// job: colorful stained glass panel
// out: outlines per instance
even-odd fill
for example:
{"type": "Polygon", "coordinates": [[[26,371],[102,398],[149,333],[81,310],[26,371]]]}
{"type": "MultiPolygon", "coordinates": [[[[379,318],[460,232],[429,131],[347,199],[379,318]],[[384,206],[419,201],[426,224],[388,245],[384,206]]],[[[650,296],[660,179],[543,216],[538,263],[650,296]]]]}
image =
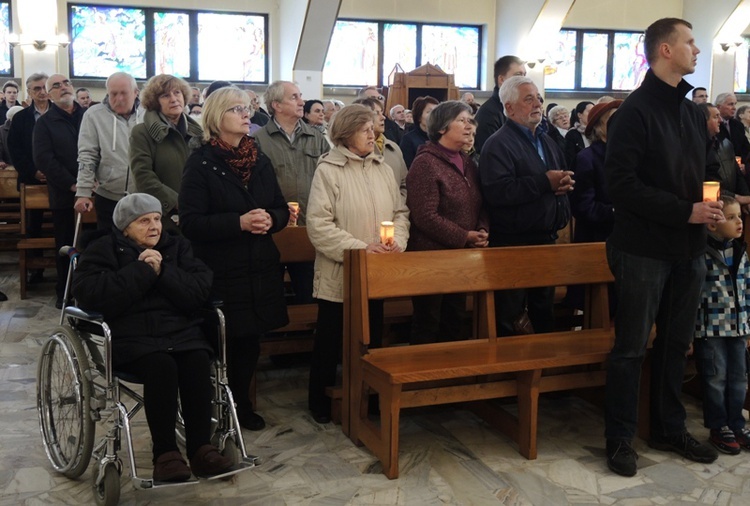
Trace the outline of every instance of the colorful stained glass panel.
{"type": "Polygon", "coordinates": [[[377,84],[378,70],[378,24],[374,22],[345,21],[339,20],[335,24],[323,70],[323,83],[327,85],[358,86],[373,85],[377,84]]]}
{"type": "Polygon", "coordinates": [[[454,74],[454,80],[457,87],[462,88],[478,88],[478,81],[479,29],[475,27],[444,26],[424,25],[422,31],[422,64],[429,63],[439,66],[443,71],[449,74],[454,74]]]}
{"type": "Polygon", "coordinates": [[[582,44],[581,73],[581,88],[605,88],[607,84],[608,44],[609,39],[609,35],[605,33],[584,33],[582,44]]]}
{"type": "Polygon", "coordinates": [[[748,69],[750,40],[746,39],[741,46],[736,47],[735,59],[734,82],[734,89],[735,93],[748,93],[748,69]]]}
{"type": "Polygon", "coordinates": [[[11,48],[8,39],[10,32],[10,10],[8,2],[2,2],[0,5],[0,49],[0,75],[11,75],[12,71],[12,57],[11,48]]]}
{"type": "Polygon", "coordinates": [[[577,44],[576,40],[577,32],[574,30],[560,30],[558,39],[550,53],[549,61],[545,61],[545,89],[549,89],[570,90],[575,89],[575,69],[577,44]]]}
{"type": "Polygon", "coordinates": [[[399,64],[404,72],[409,72],[416,67],[417,57],[417,29],[416,25],[408,24],[385,23],[383,34],[383,46],[384,50],[383,59],[383,69],[382,82],[390,84],[388,79],[396,64],[399,64]]]}
{"type": "Polygon", "coordinates": [[[640,85],[648,69],[643,42],[644,35],[640,33],[634,33],[616,32],[614,38],[613,73],[612,88],[615,90],[631,90],[635,89],[640,85]]]}
{"type": "Polygon", "coordinates": [[[174,13],[154,12],[155,74],[169,74],[185,78],[190,77],[190,48],[189,15],[185,13],[174,13]]]}
{"type": "Polygon", "coordinates": [[[203,81],[224,80],[236,82],[267,82],[265,52],[265,16],[252,15],[202,13],[198,14],[198,79],[203,81]]]}
{"type": "Polygon", "coordinates": [[[72,5],[70,9],[70,28],[72,71],[72,77],[100,77],[105,78],[117,71],[127,72],[137,78],[147,78],[146,59],[145,12],[141,9],[113,7],[72,5]]]}

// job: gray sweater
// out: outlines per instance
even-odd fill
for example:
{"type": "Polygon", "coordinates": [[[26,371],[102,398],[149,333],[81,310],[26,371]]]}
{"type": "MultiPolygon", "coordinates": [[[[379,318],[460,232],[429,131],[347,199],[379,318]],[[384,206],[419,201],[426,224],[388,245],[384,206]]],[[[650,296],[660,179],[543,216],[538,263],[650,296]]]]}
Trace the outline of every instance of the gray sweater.
{"type": "Polygon", "coordinates": [[[127,119],[111,110],[107,98],[103,102],[90,107],[84,115],[81,125],[78,141],[78,169],[76,197],[90,197],[96,193],[108,199],[118,201],[127,193],[135,192],[135,182],[129,167],[129,147],[131,130],[136,123],[135,109],[127,119]]]}

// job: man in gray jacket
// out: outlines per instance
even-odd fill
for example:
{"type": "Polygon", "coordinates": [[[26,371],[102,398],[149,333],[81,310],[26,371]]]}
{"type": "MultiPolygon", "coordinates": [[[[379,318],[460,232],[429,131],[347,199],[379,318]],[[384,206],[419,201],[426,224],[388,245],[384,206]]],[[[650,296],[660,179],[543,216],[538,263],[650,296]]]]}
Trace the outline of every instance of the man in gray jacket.
{"type": "MultiPolygon", "coordinates": [[[[308,200],[313,177],[320,156],[330,150],[329,144],[321,132],[302,121],[304,101],[297,85],[287,81],[276,81],[269,86],[263,98],[271,114],[271,120],[262,128],[253,134],[261,151],[270,158],[283,194],[287,201],[299,202],[300,211],[297,223],[301,226],[305,226],[308,200]]],[[[312,303],[313,263],[286,264],[295,296],[293,302],[298,303],[312,303]]]]}
{"type": "Polygon", "coordinates": [[[116,204],[125,195],[135,191],[135,184],[129,169],[129,147],[130,131],[136,123],[137,97],[138,91],[135,79],[129,74],[122,72],[116,72],[109,77],[106,83],[107,95],[103,102],[90,107],[83,117],[78,140],[78,171],[75,210],[81,213],[91,211],[95,206],[97,213],[97,229],[108,229],[113,226],[112,215],[116,204]]]}

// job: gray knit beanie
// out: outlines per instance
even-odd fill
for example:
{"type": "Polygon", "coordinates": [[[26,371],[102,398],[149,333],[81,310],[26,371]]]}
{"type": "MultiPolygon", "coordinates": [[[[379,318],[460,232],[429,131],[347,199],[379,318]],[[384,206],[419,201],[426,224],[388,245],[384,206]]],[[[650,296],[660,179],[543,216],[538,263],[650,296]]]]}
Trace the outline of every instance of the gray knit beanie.
{"type": "Polygon", "coordinates": [[[113,222],[118,229],[122,231],[135,220],[144,214],[155,213],[162,214],[161,204],[158,199],[148,194],[142,193],[133,193],[122,198],[117,204],[113,213],[113,222]]]}

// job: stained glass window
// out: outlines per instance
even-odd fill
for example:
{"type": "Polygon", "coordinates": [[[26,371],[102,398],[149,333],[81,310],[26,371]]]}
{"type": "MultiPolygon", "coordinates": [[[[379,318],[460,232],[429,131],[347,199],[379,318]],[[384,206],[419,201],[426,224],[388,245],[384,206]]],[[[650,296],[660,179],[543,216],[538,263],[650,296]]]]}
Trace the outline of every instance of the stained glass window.
{"type": "Polygon", "coordinates": [[[190,44],[189,17],[188,13],[162,12],[155,12],[153,18],[154,24],[155,74],[170,74],[188,79],[190,75],[190,44]]]}
{"type": "Polygon", "coordinates": [[[3,48],[0,51],[0,75],[13,75],[12,60],[12,56],[11,47],[8,39],[11,32],[10,13],[10,7],[9,2],[0,2],[0,48],[3,48]]]}
{"type": "Polygon", "coordinates": [[[424,25],[422,32],[422,64],[431,63],[438,66],[445,72],[449,74],[454,74],[454,82],[458,88],[478,88],[479,29],[475,27],[445,26],[438,26],[424,25]]]}
{"type": "Polygon", "coordinates": [[[648,68],[645,56],[642,33],[594,30],[563,29],[560,33],[554,46],[548,51],[545,66],[545,90],[581,90],[628,91],[637,88],[642,81],[648,68]]]}
{"type": "Polygon", "coordinates": [[[748,65],[750,57],[749,50],[750,40],[745,39],[743,43],[736,48],[735,59],[734,84],[734,91],[737,93],[748,93],[748,65]]]}
{"type": "Polygon", "coordinates": [[[548,89],[575,89],[575,83],[576,56],[577,42],[577,32],[573,30],[561,30],[556,44],[550,53],[550,60],[545,68],[545,87],[548,89]]]}
{"type": "Polygon", "coordinates": [[[607,83],[607,75],[608,49],[609,35],[598,33],[584,33],[582,45],[581,78],[581,87],[586,88],[605,88],[607,83]]]}
{"type": "Polygon", "coordinates": [[[323,82],[332,85],[373,85],[377,83],[378,75],[378,24],[374,22],[346,21],[338,20],[335,25],[323,70],[323,82]]]}
{"type": "Polygon", "coordinates": [[[123,71],[141,79],[164,73],[175,75],[191,81],[229,80],[235,82],[268,83],[267,40],[267,16],[260,14],[234,13],[220,13],[186,10],[167,10],[147,7],[139,8],[82,4],[69,4],[69,19],[71,76],[105,78],[117,71],[123,71]],[[190,32],[192,26],[198,33],[190,32]]]}
{"type": "Polygon", "coordinates": [[[141,9],[97,6],[81,6],[71,5],[71,24],[70,28],[71,44],[71,73],[73,77],[107,77],[117,71],[127,72],[137,78],[147,78],[146,53],[146,38],[145,11],[141,9]]]}
{"type": "Polygon", "coordinates": [[[389,85],[388,77],[398,63],[404,71],[409,72],[416,68],[417,56],[417,27],[413,24],[391,23],[385,23],[383,30],[383,53],[382,82],[389,85]]]}
{"type": "Polygon", "coordinates": [[[648,69],[643,41],[644,35],[639,33],[631,33],[619,32],[614,34],[613,76],[612,83],[613,90],[632,90],[638,87],[641,83],[648,69]]]}
{"type": "Polygon", "coordinates": [[[431,25],[420,23],[395,23],[379,21],[345,20],[339,19],[336,23],[327,54],[323,72],[323,84],[331,86],[341,85],[345,86],[388,85],[388,78],[397,63],[407,72],[427,63],[439,66],[446,73],[453,74],[455,83],[459,88],[479,88],[479,73],[481,27],[460,25],[431,25]],[[380,32],[383,37],[382,45],[378,44],[380,32]]]}

